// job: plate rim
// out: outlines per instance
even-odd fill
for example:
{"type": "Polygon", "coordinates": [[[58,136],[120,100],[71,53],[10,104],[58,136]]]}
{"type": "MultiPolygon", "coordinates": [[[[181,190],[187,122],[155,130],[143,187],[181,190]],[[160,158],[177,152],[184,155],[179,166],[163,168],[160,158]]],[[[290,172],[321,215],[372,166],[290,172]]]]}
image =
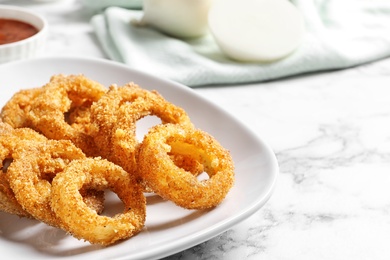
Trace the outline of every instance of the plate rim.
{"type": "MultiPolygon", "coordinates": [[[[264,206],[273,194],[279,175],[279,165],[275,154],[266,141],[264,140],[248,126],[237,118],[232,115],[220,106],[207,99],[193,89],[189,87],[171,80],[154,76],[146,72],[129,67],[121,63],[101,58],[82,57],[70,56],[57,56],[53,57],[42,57],[25,60],[8,62],[4,64],[0,64],[0,73],[4,68],[22,65],[27,63],[44,62],[57,62],[65,60],[68,62],[76,62],[97,63],[102,66],[111,66],[123,69],[147,78],[164,82],[168,85],[173,85],[177,88],[206,102],[216,109],[223,113],[236,123],[238,123],[247,133],[267,150],[272,168],[270,176],[272,180],[265,191],[264,196],[259,199],[255,200],[244,209],[237,214],[215,224],[211,230],[197,232],[181,239],[180,247],[174,242],[170,242],[166,245],[161,245],[154,248],[148,252],[133,254],[130,256],[139,259],[155,259],[168,256],[180,252],[217,236],[243,221],[251,216],[264,206]]],[[[125,255],[121,256],[116,256],[115,259],[128,259],[129,255],[125,255]]]]}

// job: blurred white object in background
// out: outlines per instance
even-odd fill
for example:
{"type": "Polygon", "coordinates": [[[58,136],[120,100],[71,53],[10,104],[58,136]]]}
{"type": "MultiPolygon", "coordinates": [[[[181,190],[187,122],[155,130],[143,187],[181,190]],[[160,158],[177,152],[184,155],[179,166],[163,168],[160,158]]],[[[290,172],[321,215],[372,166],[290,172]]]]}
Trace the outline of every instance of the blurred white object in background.
{"type": "Polygon", "coordinates": [[[210,30],[219,46],[224,53],[231,58],[240,61],[262,61],[267,62],[277,60],[286,56],[292,52],[299,46],[303,39],[304,33],[304,20],[299,10],[291,3],[287,0],[216,0],[210,8],[209,17],[209,22],[210,30]]]}
{"type": "Polygon", "coordinates": [[[144,16],[137,24],[142,25],[151,26],[165,33],[175,37],[184,38],[198,37],[208,33],[208,13],[212,0],[144,0],[143,3],[144,16]]]}

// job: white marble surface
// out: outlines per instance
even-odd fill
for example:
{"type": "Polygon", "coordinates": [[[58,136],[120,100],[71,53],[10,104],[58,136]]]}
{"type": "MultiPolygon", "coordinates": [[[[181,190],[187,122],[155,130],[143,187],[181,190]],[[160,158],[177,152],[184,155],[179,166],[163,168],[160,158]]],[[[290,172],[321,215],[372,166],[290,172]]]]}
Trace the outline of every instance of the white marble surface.
{"type": "MultiPolygon", "coordinates": [[[[267,204],[250,218],[215,238],[165,259],[171,260],[180,259],[373,259],[390,259],[390,101],[390,58],[346,70],[307,75],[268,82],[236,86],[208,87],[195,90],[220,105],[240,119],[269,143],[275,152],[280,165],[280,175],[275,192],[267,204]]],[[[10,4],[24,6],[35,10],[49,19],[50,31],[46,52],[41,56],[67,55],[106,58],[97,42],[89,22],[92,12],[84,9],[78,1],[72,0],[45,3],[23,0],[0,0],[0,4],[10,4]]]]}

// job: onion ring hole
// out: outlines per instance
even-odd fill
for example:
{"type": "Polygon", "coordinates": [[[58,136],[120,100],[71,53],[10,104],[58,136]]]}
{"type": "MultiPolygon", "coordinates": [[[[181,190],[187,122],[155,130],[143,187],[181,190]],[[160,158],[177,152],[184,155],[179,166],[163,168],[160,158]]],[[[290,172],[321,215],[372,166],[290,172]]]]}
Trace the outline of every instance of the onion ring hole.
{"type": "Polygon", "coordinates": [[[152,115],[148,115],[136,121],[136,137],[139,142],[143,142],[142,141],[144,137],[148,132],[149,129],[156,125],[158,125],[162,123],[161,119],[159,117],[152,115]]]}
{"type": "Polygon", "coordinates": [[[110,190],[105,190],[104,193],[104,210],[99,215],[103,216],[112,217],[124,211],[124,205],[123,203],[115,193],[110,190]]]}
{"type": "Polygon", "coordinates": [[[7,158],[3,160],[1,169],[3,173],[6,173],[8,168],[13,161],[13,159],[11,158],[7,158]]]}

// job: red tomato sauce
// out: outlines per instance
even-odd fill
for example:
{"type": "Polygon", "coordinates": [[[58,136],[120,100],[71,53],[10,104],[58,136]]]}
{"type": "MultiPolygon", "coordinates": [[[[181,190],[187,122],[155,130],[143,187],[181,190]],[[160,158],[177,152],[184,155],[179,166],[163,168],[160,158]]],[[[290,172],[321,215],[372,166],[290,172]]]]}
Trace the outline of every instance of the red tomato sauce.
{"type": "Polygon", "coordinates": [[[35,27],[27,23],[20,21],[17,20],[0,18],[0,45],[19,41],[35,35],[38,31],[35,27]]]}

